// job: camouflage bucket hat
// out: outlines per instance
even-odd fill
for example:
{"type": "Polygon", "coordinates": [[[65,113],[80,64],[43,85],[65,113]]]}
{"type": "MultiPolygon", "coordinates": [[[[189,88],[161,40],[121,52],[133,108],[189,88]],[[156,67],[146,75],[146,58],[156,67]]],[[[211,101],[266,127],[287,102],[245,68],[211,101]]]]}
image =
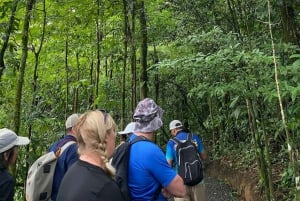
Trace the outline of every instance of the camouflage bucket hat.
{"type": "Polygon", "coordinates": [[[135,110],[133,117],[134,118],[136,122],[135,129],[136,132],[153,132],[159,129],[163,124],[161,119],[163,114],[163,111],[160,106],[157,105],[153,100],[149,98],[145,98],[145,99],[139,102],[135,110]]]}

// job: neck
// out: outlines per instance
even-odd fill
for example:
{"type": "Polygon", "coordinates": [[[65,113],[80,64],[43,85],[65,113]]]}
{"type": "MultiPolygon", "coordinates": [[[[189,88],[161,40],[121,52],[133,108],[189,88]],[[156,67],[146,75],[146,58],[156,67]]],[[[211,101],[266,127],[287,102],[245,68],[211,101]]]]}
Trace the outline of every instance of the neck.
{"type": "Polygon", "coordinates": [[[142,136],[146,138],[147,138],[147,139],[152,141],[153,140],[154,132],[147,132],[149,133],[141,132],[136,132],[135,134],[138,136],[142,136]]]}

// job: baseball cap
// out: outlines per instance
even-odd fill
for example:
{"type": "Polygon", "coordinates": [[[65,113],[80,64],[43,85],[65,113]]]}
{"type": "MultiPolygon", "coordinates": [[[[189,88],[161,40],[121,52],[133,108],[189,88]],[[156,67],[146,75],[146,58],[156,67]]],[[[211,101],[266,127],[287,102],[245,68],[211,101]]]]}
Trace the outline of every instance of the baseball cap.
{"type": "Polygon", "coordinates": [[[135,128],[135,122],[130,122],[132,123],[129,123],[123,131],[119,131],[118,134],[120,134],[120,135],[133,133],[135,128]]]}
{"type": "Polygon", "coordinates": [[[17,134],[11,130],[6,128],[2,128],[1,130],[0,128],[0,153],[2,153],[10,149],[15,146],[25,145],[29,144],[30,140],[26,137],[17,136],[17,134]]]}
{"type": "Polygon", "coordinates": [[[67,119],[65,123],[66,129],[67,129],[71,128],[75,126],[79,118],[80,114],[76,113],[75,113],[71,115],[67,118],[67,119]]]}
{"type": "Polygon", "coordinates": [[[177,128],[183,127],[182,123],[178,120],[174,120],[170,122],[169,127],[170,130],[177,128]]]}

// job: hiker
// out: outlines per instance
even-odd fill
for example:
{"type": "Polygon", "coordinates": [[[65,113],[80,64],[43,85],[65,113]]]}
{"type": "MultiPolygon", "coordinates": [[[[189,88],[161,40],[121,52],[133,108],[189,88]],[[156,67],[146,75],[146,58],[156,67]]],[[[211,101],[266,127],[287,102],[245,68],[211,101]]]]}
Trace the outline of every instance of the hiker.
{"type": "Polygon", "coordinates": [[[118,134],[120,135],[121,139],[121,140],[120,144],[124,143],[124,141],[125,143],[130,134],[134,132],[135,124],[135,122],[130,122],[125,128],[123,131],[119,131],[118,134]]]}
{"type": "Polygon", "coordinates": [[[128,170],[128,186],[132,200],[140,200],[147,201],[154,200],[165,201],[173,196],[179,197],[183,197],[186,192],[182,178],[170,167],[160,147],[156,145],[153,141],[155,133],[162,125],[162,117],[163,111],[151,98],[146,98],[138,103],[133,117],[135,120],[135,132],[130,136],[129,141],[133,141],[137,136],[141,136],[149,140],[140,141],[131,145],[128,170]]]}
{"type": "Polygon", "coordinates": [[[10,130],[6,128],[2,128],[1,130],[0,128],[0,200],[7,201],[13,201],[14,194],[15,190],[14,191],[15,185],[15,180],[8,170],[9,165],[12,165],[16,163],[18,152],[18,146],[25,145],[29,144],[30,140],[26,137],[17,136],[17,134],[11,130],[10,130]]]}
{"type": "MultiPolygon", "coordinates": [[[[205,195],[205,189],[204,180],[202,180],[199,184],[192,186],[190,186],[186,185],[186,190],[187,192],[184,198],[174,198],[175,201],[204,201],[206,200],[205,195]]],[[[183,125],[179,120],[174,120],[170,122],[169,127],[172,136],[181,141],[187,140],[189,135],[186,131],[185,133],[183,125]]],[[[169,164],[177,170],[177,165],[178,157],[176,153],[176,146],[175,148],[176,142],[172,139],[170,139],[167,144],[166,149],[166,158],[169,164]]],[[[202,142],[198,135],[194,134],[192,136],[192,140],[195,144],[201,159],[205,160],[207,159],[207,155],[202,142]]]]}
{"type": "Polygon", "coordinates": [[[56,152],[58,148],[63,146],[65,144],[70,141],[74,141],[74,143],[70,145],[64,151],[59,157],[57,162],[53,179],[53,183],[51,197],[52,201],[55,201],[57,196],[60,184],[65,174],[70,167],[78,160],[78,156],[77,149],[78,149],[76,141],[75,131],[74,127],[77,122],[80,115],[81,114],[75,113],[68,117],[65,123],[66,134],[63,138],[57,141],[52,145],[49,147],[48,152],[52,151],[56,152]]]}
{"type": "Polygon", "coordinates": [[[57,198],[57,201],[77,201],[90,200],[113,201],[123,201],[122,195],[120,190],[112,177],[114,174],[114,169],[109,165],[108,161],[112,156],[115,149],[116,129],[116,125],[112,117],[107,112],[96,110],[84,113],[79,119],[75,128],[77,137],[78,145],[79,160],[69,169],[62,181],[57,198]]]}

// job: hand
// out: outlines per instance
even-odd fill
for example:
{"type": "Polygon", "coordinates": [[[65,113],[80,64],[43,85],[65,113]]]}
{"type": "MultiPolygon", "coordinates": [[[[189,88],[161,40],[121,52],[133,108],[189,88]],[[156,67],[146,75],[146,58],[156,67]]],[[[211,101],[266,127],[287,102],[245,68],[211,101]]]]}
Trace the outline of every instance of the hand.
{"type": "Polygon", "coordinates": [[[164,188],[163,187],[161,191],[162,193],[162,194],[165,198],[169,199],[174,196],[170,193],[164,188]]]}

